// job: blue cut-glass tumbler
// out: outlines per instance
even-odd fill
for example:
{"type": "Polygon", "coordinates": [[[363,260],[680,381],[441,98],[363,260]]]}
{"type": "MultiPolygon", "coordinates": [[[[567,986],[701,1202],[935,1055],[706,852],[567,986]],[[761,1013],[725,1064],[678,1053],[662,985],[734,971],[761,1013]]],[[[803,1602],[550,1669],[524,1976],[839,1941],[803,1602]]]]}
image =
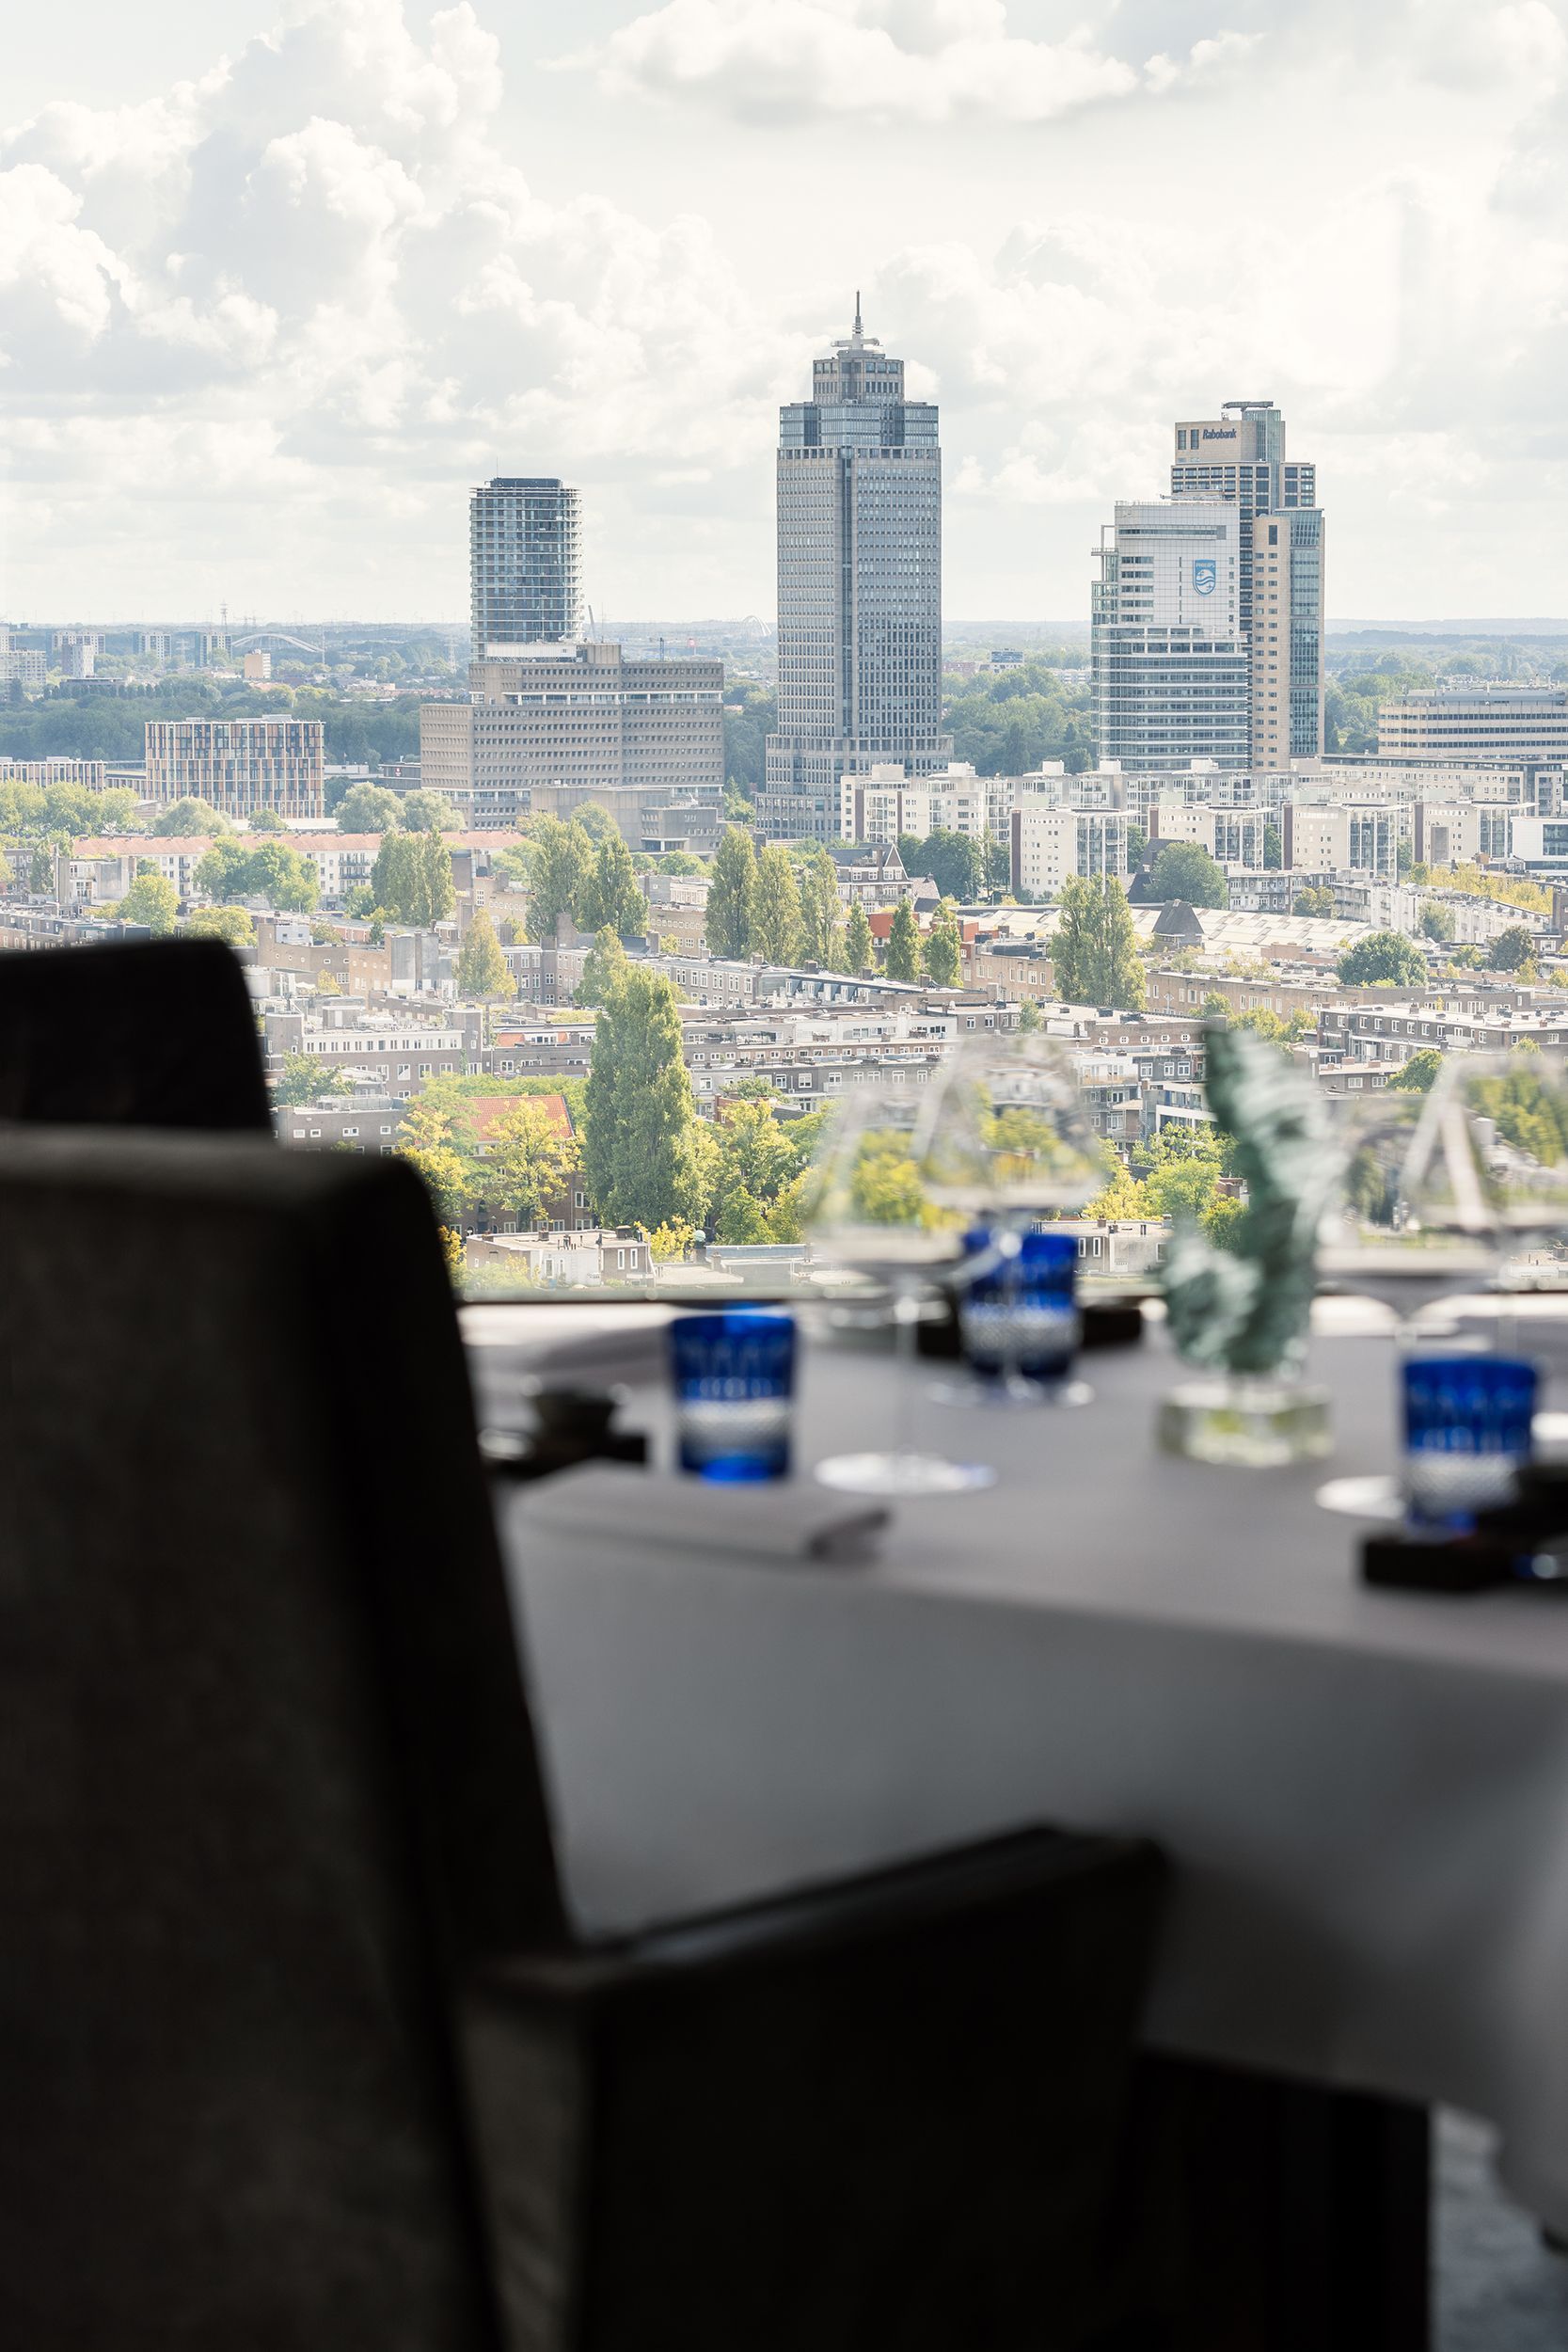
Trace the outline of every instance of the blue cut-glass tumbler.
{"type": "Polygon", "coordinates": [[[1406,1492],[1411,1520],[1418,1524],[1463,1529],[1471,1523],[1476,1513],[1508,1501],[1513,1490],[1516,1471],[1530,1457],[1537,1387],[1537,1368],[1527,1359],[1481,1355],[1412,1357],[1402,1365],[1406,1492]]]}
{"type": "Polygon", "coordinates": [[[1078,1397],[1069,1378],[1081,1339],[1081,1319],[1076,1298],[1077,1244],[1074,1235],[1050,1231],[1009,1232],[975,1228],[965,1235],[965,1259],[988,1258],[992,1262],[958,1291],[958,1313],[964,1357],[979,1381],[1038,1402],[1078,1397]]]}
{"type": "Polygon", "coordinates": [[[718,1484],[752,1484],[784,1478],[790,1470],[791,1414],[796,1350],[795,1321],[789,1313],[737,1309],[679,1316],[670,1327],[670,1354],[680,1469],[718,1484]]]}

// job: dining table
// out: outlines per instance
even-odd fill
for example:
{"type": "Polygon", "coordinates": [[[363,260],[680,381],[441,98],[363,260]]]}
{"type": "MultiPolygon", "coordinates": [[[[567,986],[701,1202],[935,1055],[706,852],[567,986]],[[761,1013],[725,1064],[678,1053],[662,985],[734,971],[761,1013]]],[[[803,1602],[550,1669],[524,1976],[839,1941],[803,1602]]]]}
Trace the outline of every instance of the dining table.
{"type": "MultiPolygon", "coordinates": [[[[992,1409],[938,1402],[941,1367],[870,1351],[806,1314],[795,1431],[796,1476],[826,1454],[885,1443],[909,1382],[921,1441],[995,1468],[989,1489],[895,1502],[874,1556],[852,1564],[761,1556],[747,1547],[745,1491],[733,1494],[721,1536],[699,1546],[661,1541],[640,1521],[632,1474],[625,1527],[571,1532],[543,1524],[528,1484],[499,1486],[497,1505],[521,1658],[539,1725],[571,1906],[586,1931],[612,1934],[1039,1821],[1153,1837],[1172,1863],[1171,1893],[1144,2031],[1151,2051],[1417,2106],[1458,2106],[1496,2124],[1504,2184],[1542,2221],[1568,2232],[1568,1594],[1529,1586],[1459,1597],[1370,1589],[1360,1577],[1362,1523],[1320,1502],[1323,1482],[1398,1469],[1398,1354],[1377,1311],[1330,1300],[1319,1311],[1306,1373],[1332,1395],[1333,1457],[1267,1470],[1210,1466],[1158,1450],[1158,1404],[1182,1372],[1154,1317],[1136,1344],[1085,1357],[1093,1400],[1076,1409],[992,1409]]],[[[568,1316],[483,1309],[468,1323],[482,1418],[507,1415],[522,1376],[619,1378],[626,1423],[649,1432],[653,1478],[673,1475],[660,1310],[574,1331],[568,1316]]],[[[1568,1318],[1552,1300],[1526,1333],[1546,1363],[1568,1363],[1568,1318]]]]}

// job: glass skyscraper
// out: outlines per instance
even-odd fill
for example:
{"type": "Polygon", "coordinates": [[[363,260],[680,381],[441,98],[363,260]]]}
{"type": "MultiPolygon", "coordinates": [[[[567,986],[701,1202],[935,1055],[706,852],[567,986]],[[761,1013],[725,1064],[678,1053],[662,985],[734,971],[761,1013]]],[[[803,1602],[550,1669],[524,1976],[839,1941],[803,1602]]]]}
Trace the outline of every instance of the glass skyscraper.
{"type": "Polygon", "coordinates": [[[758,816],[761,832],[774,838],[829,838],[838,832],[841,776],[893,762],[916,777],[947,765],[953,746],[941,733],[941,459],[936,405],[905,400],[903,365],[863,333],[858,301],[853,332],[815,363],[812,399],[783,406],[777,467],[778,625],[778,731],[768,739],[758,816]]]}
{"type": "Polygon", "coordinates": [[[1323,747],[1323,514],[1317,504],[1315,465],[1287,458],[1285,419],[1272,402],[1237,400],[1223,404],[1220,418],[1177,423],[1171,493],[1218,497],[1236,508],[1241,524],[1240,625],[1250,649],[1252,710],[1250,761],[1255,771],[1285,771],[1292,758],[1317,757],[1323,747]]]}
{"type": "Polygon", "coordinates": [[[582,634],[578,491],[553,478],[497,478],[473,489],[470,501],[470,548],[472,659],[482,661],[496,649],[549,641],[573,641],[582,634]]]}

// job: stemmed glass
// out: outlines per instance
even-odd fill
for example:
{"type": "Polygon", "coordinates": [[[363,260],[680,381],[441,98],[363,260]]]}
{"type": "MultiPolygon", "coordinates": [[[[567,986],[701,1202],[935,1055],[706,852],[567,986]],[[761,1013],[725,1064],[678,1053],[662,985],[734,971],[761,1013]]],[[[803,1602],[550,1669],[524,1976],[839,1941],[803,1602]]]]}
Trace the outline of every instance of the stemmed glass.
{"type": "MultiPolygon", "coordinates": [[[[1553,1229],[1568,1218],[1568,1084],[1544,1057],[1462,1055],[1448,1059],[1428,1095],[1387,1089],[1347,1099],[1338,1107],[1338,1131],[1345,1154],[1340,1205],[1323,1227],[1319,1271],[1395,1308],[1398,1341],[1408,1353],[1435,1332],[1419,1318],[1440,1296],[1487,1282],[1497,1271],[1499,1235],[1553,1229]]],[[[1402,1483],[1391,1475],[1333,1480],[1318,1493],[1323,1506],[1360,1517],[1397,1518],[1404,1512],[1402,1483]]]]}
{"type": "Polygon", "coordinates": [[[938,1144],[931,1189],[945,1205],[986,1220],[989,1245],[964,1258],[957,1280],[967,1290],[1001,1274],[1001,1304],[987,1319],[1003,1377],[947,1385],[944,1401],[1006,1406],[1082,1404],[1091,1395],[1085,1383],[1064,1380],[1050,1385],[1024,1377],[1020,1368],[1046,1310],[1030,1308],[1022,1265],[1025,1233],[1040,1220],[1080,1209],[1103,1185],[1106,1159],[1082,1099],[1071,1065],[1058,1044],[1036,1032],[982,1035],[958,1045],[941,1080],[932,1129],[938,1144]]]}
{"type": "Polygon", "coordinates": [[[916,1343],[922,1293],[935,1269],[957,1261],[962,1251],[964,1222],[952,1202],[953,1194],[982,1183],[986,1159],[981,1140],[949,1119],[936,1135],[934,1090],[866,1083],[847,1090],[827,1128],[815,1168],[807,1225],[824,1254],[880,1283],[889,1294],[899,1355],[895,1443],[889,1451],[830,1456],[816,1467],[820,1483],[847,1491],[896,1497],[954,1493],[992,1484],[994,1470],[916,1449],[911,1438],[916,1343]]]}
{"type": "Polygon", "coordinates": [[[1506,1257],[1510,1247],[1560,1232],[1568,1223],[1568,1068],[1561,1056],[1526,1045],[1509,1051],[1457,1056],[1446,1064],[1432,1091],[1430,1115],[1413,1156],[1413,1177],[1431,1217],[1468,1232],[1484,1231],[1497,1234],[1506,1257]]]}
{"type": "Polygon", "coordinates": [[[1475,1170],[1465,1173],[1467,1148],[1465,1135],[1438,1122],[1434,1097],[1387,1088],[1334,1099],[1330,1117],[1343,1161],[1339,1198],[1319,1231],[1319,1279],[1391,1307],[1402,1344],[1412,1345],[1418,1317],[1440,1297],[1488,1280],[1496,1264],[1495,1228],[1479,1193],[1475,1170]]]}

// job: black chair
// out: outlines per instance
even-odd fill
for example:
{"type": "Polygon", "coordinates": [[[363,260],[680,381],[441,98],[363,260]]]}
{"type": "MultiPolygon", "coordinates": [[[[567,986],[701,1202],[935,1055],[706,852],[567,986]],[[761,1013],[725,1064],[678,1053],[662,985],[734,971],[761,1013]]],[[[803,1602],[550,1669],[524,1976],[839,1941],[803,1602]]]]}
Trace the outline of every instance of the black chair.
{"type": "Polygon", "coordinates": [[[239,961],[221,941],[180,939],[0,954],[0,1120],[205,1130],[265,1130],[270,1124],[268,1098],[255,1017],[239,961]]]}
{"type": "Polygon", "coordinates": [[[579,1944],[565,1920],[455,1320],[430,1209],[416,1178],[396,1164],[277,1152],[253,1139],[15,1128],[0,1135],[1,1492],[0,1884],[0,2342],[32,2352],[1019,2352],[1072,2344],[1105,2196],[1162,1875],[1148,1847],[1039,1831],[607,1947],[579,1944]]]}

